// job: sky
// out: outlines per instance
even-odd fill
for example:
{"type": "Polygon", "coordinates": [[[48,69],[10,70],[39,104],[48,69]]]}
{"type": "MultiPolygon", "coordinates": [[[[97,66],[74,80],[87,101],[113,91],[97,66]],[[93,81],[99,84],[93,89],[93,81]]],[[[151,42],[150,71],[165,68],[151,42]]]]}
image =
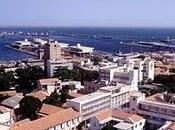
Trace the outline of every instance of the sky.
{"type": "Polygon", "coordinates": [[[105,27],[175,27],[175,0],[0,0],[0,26],[32,26],[65,27],[71,26],[72,27],[86,26],[105,27]]]}

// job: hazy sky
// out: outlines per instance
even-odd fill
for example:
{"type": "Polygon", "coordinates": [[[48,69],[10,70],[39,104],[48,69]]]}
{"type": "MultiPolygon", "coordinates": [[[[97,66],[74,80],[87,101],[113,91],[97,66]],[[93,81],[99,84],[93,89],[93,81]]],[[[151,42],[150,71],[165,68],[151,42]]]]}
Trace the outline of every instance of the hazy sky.
{"type": "Polygon", "coordinates": [[[0,0],[0,26],[107,26],[114,27],[112,26],[119,27],[175,27],[175,0],[0,0]]]}

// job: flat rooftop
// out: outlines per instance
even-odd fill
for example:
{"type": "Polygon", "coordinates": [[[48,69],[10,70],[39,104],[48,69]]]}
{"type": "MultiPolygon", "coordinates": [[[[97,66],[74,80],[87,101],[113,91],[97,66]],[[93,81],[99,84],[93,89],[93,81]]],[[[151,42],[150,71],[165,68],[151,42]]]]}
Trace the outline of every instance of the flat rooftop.
{"type": "Polygon", "coordinates": [[[122,87],[125,87],[127,85],[123,84],[119,84],[119,83],[115,86],[106,86],[99,89],[101,90],[112,91],[118,89],[122,87]]]}
{"type": "Polygon", "coordinates": [[[130,129],[133,125],[134,124],[124,122],[120,122],[122,123],[119,123],[113,126],[115,128],[119,129],[126,130],[130,129]]]}
{"type": "Polygon", "coordinates": [[[110,96],[110,94],[109,93],[99,92],[96,92],[82,96],[69,100],[69,101],[81,103],[81,104],[92,101],[96,99],[98,99],[106,96],[110,96]]]}

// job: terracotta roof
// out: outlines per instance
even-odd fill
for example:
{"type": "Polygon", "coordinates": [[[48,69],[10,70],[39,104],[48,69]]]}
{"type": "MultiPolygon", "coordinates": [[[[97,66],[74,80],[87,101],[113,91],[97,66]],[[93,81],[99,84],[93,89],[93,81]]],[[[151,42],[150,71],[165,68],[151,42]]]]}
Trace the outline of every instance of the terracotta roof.
{"type": "Polygon", "coordinates": [[[41,85],[52,85],[58,83],[60,83],[60,80],[57,78],[49,78],[47,79],[40,79],[39,82],[41,85]]]}
{"type": "Polygon", "coordinates": [[[26,118],[26,119],[16,122],[11,125],[11,127],[18,127],[18,126],[27,122],[30,122],[30,119],[26,118]]]}
{"type": "Polygon", "coordinates": [[[80,113],[76,111],[71,108],[67,109],[64,110],[60,111],[59,111],[55,113],[38,119],[33,121],[28,122],[21,124],[17,125],[19,126],[14,126],[9,129],[12,130],[44,130],[58,125],[68,121],[74,119],[78,117],[80,117],[80,113]]]}
{"type": "Polygon", "coordinates": [[[59,111],[64,110],[63,108],[54,106],[53,105],[43,104],[42,108],[40,109],[39,113],[43,114],[48,115],[55,113],[59,111]]]}
{"type": "Polygon", "coordinates": [[[125,112],[119,110],[107,109],[108,110],[103,110],[98,113],[95,115],[98,120],[101,121],[102,121],[110,117],[119,119],[129,122],[133,123],[134,122],[140,121],[140,120],[144,119],[144,118],[138,115],[125,112]]]}
{"type": "Polygon", "coordinates": [[[28,96],[32,96],[36,98],[37,98],[42,101],[43,100],[47,97],[45,96],[49,96],[46,92],[40,91],[35,91],[37,92],[33,92],[26,95],[28,96]]]}
{"type": "Polygon", "coordinates": [[[175,122],[173,122],[166,128],[169,130],[175,130],[175,122]]]}

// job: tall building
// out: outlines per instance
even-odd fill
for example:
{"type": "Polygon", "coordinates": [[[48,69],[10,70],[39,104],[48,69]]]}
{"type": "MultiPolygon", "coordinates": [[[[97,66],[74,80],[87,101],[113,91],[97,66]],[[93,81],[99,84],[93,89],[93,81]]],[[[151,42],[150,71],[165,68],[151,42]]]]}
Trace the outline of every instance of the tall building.
{"type": "Polygon", "coordinates": [[[47,73],[48,67],[48,61],[51,60],[51,61],[54,60],[52,61],[56,60],[61,59],[61,48],[59,44],[55,42],[50,42],[46,44],[45,43],[44,50],[44,67],[45,71],[47,74],[48,76],[48,71],[47,73]]]}
{"type": "Polygon", "coordinates": [[[45,48],[44,57],[45,60],[50,60],[61,59],[61,48],[59,44],[54,42],[49,43],[45,44],[45,48]]]}

